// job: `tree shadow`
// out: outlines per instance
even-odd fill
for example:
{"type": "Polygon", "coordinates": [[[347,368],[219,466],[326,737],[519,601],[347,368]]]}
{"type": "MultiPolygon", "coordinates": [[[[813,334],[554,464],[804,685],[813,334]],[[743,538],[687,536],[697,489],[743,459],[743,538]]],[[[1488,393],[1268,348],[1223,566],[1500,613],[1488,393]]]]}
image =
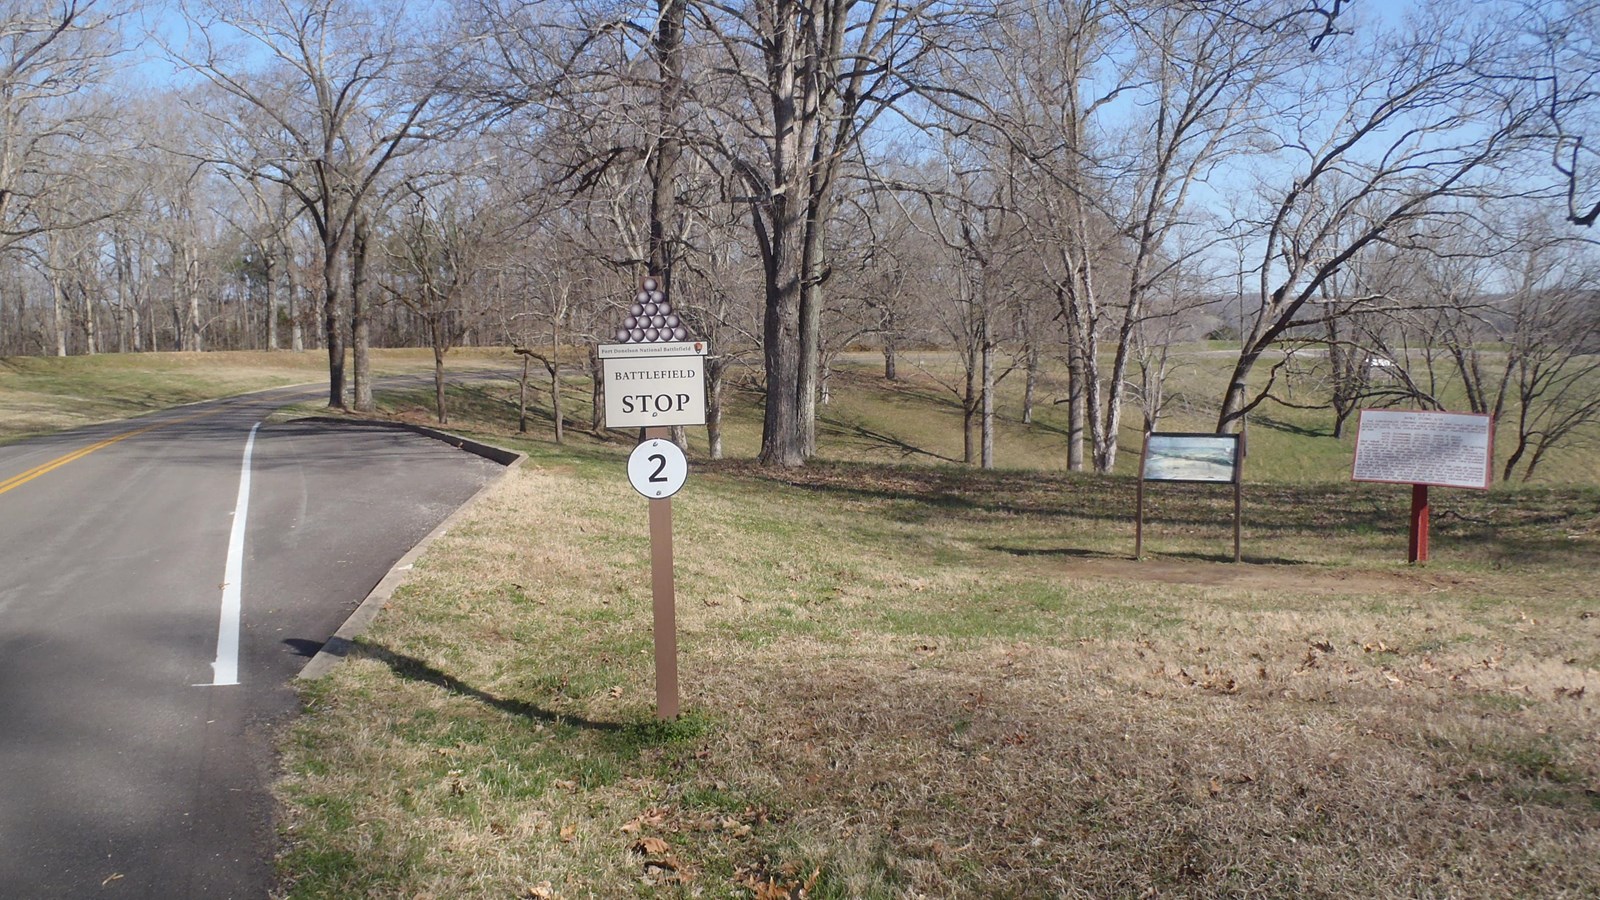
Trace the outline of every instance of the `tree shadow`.
{"type": "MultiPolygon", "coordinates": [[[[1130,538],[1130,552],[1119,553],[1071,547],[1037,548],[996,545],[988,546],[991,551],[1024,558],[1032,557],[1067,559],[1099,560],[1135,563],[1158,559],[1179,559],[1202,562],[1234,564],[1231,552],[1207,553],[1195,551],[1178,551],[1146,552],[1143,560],[1132,555],[1130,538]]],[[[1251,564],[1283,566],[1313,566],[1318,564],[1309,560],[1275,556],[1264,556],[1245,552],[1239,563],[1243,565],[1251,564]]]]}
{"type": "Polygon", "coordinates": [[[847,423],[822,417],[820,421],[826,426],[827,432],[839,436],[851,436],[897,451],[902,459],[915,455],[920,455],[950,463],[959,462],[955,459],[916,446],[892,435],[871,429],[859,423],[847,423]]]}
{"type": "Polygon", "coordinates": [[[1315,428],[1310,428],[1270,417],[1263,414],[1257,413],[1250,416],[1249,421],[1251,425],[1260,425],[1270,429],[1300,436],[1309,437],[1332,437],[1332,431],[1315,428]]]}
{"type": "Polygon", "coordinates": [[[1128,561],[1133,560],[1132,553],[1118,553],[1074,547],[1021,547],[995,544],[986,548],[992,551],[1018,557],[1074,558],[1079,559],[1128,561]]]}
{"type": "Polygon", "coordinates": [[[614,732],[622,730],[624,726],[620,723],[598,721],[579,716],[551,711],[533,703],[495,696],[466,684],[423,661],[376,644],[343,642],[337,638],[328,642],[327,649],[338,656],[347,656],[353,649],[356,656],[381,661],[401,678],[433,685],[460,696],[468,698],[524,719],[558,725],[571,725],[600,732],[614,732]]]}

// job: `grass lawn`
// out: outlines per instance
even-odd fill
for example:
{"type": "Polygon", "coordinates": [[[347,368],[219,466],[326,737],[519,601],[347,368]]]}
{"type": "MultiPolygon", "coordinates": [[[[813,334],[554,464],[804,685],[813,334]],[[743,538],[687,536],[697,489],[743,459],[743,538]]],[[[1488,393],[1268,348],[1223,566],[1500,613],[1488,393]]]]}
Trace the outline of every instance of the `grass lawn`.
{"type": "MultiPolygon", "coordinates": [[[[0,444],[27,436],[131,417],[173,406],[284,385],[319,382],[326,387],[328,359],[325,351],[286,352],[267,352],[106,354],[70,357],[0,357],[0,444]]],[[[372,363],[375,376],[432,372],[432,359],[429,351],[407,350],[374,350],[372,363]]],[[[451,363],[457,367],[490,364],[509,365],[510,354],[494,351],[470,351],[451,355],[451,363]]]]}
{"type": "MultiPolygon", "coordinates": [[[[552,897],[1593,896],[1600,892],[1600,590],[1600,492],[1589,482],[1435,493],[1434,564],[1404,565],[1407,490],[1347,483],[1349,458],[1299,410],[1279,410],[1289,463],[1252,443],[1243,565],[1232,565],[1228,491],[1166,484],[1153,492],[1146,561],[1131,561],[1133,480],[1057,472],[1058,421],[1002,424],[1002,471],[978,472],[942,461],[960,455],[959,410],[928,381],[882,389],[864,367],[845,371],[824,423],[825,460],[794,472],[764,472],[743,459],[704,461],[692,435],[690,481],[674,503],[683,717],[667,724],[654,720],[645,503],[622,475],[627,443],[570,431],[566,446],[548,443],[548,406],[534,436],[516,436],[510,383],[466,386],[452,394],[454,427],[531,454],[432,548],[345,665],[304,691],[308,713],[285,737],[281,805],[285,897],[552,897]]],[[[760,412],[738,393],[728,454],[753,454],[760,412]]],[[[429,395],[384,397],[389,415],[424,419],[429,395]]],[[[586,422],[583,385],[572,382],[568,415],[586,422]]]]}

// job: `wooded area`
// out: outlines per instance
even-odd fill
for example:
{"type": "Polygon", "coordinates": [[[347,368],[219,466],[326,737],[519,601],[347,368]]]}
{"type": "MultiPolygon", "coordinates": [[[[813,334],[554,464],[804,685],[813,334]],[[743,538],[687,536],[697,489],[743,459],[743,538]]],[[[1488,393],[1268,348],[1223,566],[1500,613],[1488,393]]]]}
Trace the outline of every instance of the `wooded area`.
{"type": "Polygon", "coordinates": [[[949,386],[965,411],[967,462],[992,466],[996,382],[1027,378],[1024,421],[1035,403],[1065,403],[1072,413],[1064,450],[1073,467],[1111,471],[1126,410],[1154,429],[1168,403],[1173,345],[1208,339],[1235,359],[1230,387],[1214,403],[1216,429],[1231,432],[1290,377],[1320,385],[1340,427],[1362,405],[1466,406],[1517,424],[1505,476],[1529,475],[1547,450],[1600,420],[1600,257],[1593,247],[1600,192],[1592,133],[1600,107],[1600,3],[1432,3],[1407,13],[1339,0],[1004,0],[969,3],[920,0],[453,0],[406,11],[367,0],[187,0],[172,7],[102,0],[13,0],[0,10],[0,356],[231,349],[326,349],[330,405],[371,408],[370,346],[431,346],[440,378],[452,346],[507,344],[542,362],[552,379],[614,330],[642,275],[661,274],[694,337],[709,341],[710,421],[717,422],[723,379],[746,366],[767,390],[761,461],[796,466],[815,454],[817,405],[828,402],[830,363],[845,348],[875,347],[891,380],[907,347],[955,350],[965,375],[949,386]],[[1063,397],[1035,395],[1039,367],[1054,358],[1072,373],[1063,397]]]}

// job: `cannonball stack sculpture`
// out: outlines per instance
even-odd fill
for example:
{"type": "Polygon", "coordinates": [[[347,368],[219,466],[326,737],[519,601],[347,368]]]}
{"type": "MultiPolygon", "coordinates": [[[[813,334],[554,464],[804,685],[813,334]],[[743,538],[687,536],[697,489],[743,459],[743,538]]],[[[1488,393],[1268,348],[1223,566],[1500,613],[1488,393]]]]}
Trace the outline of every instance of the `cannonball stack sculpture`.
{"type": "Polygon", "coordinates": [[[688,333],[679,316],[674,312],[658,277],[647,275],[641,282],[640,290],[636,294],[622,325],[616,329],[614,337],[618,343],[661,343],[687,340],[688,333]]]}

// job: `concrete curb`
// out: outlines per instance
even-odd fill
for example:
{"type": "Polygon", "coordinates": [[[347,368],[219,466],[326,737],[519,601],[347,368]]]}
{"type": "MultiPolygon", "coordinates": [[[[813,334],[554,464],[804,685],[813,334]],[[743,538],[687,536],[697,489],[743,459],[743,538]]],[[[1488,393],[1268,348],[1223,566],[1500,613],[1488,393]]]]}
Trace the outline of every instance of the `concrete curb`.
{"type": "Polygon", "coordinates": [[[297,421],[313,421],[386,427],[409,431],[447,443],[457,448],[502,464],[506,469],[468,499],[400,558],[296,677],[300,680],[315,680],[325,675],[347,656],[355,639],[367,629],[400,586],[409,576],[415,562],[436,539],[444,534],[485,495],[502,481],[526,458],[525,454],[486,444],[424,426],[377,420],[364,420],[333,417],[310,417],[297,421]]]}

